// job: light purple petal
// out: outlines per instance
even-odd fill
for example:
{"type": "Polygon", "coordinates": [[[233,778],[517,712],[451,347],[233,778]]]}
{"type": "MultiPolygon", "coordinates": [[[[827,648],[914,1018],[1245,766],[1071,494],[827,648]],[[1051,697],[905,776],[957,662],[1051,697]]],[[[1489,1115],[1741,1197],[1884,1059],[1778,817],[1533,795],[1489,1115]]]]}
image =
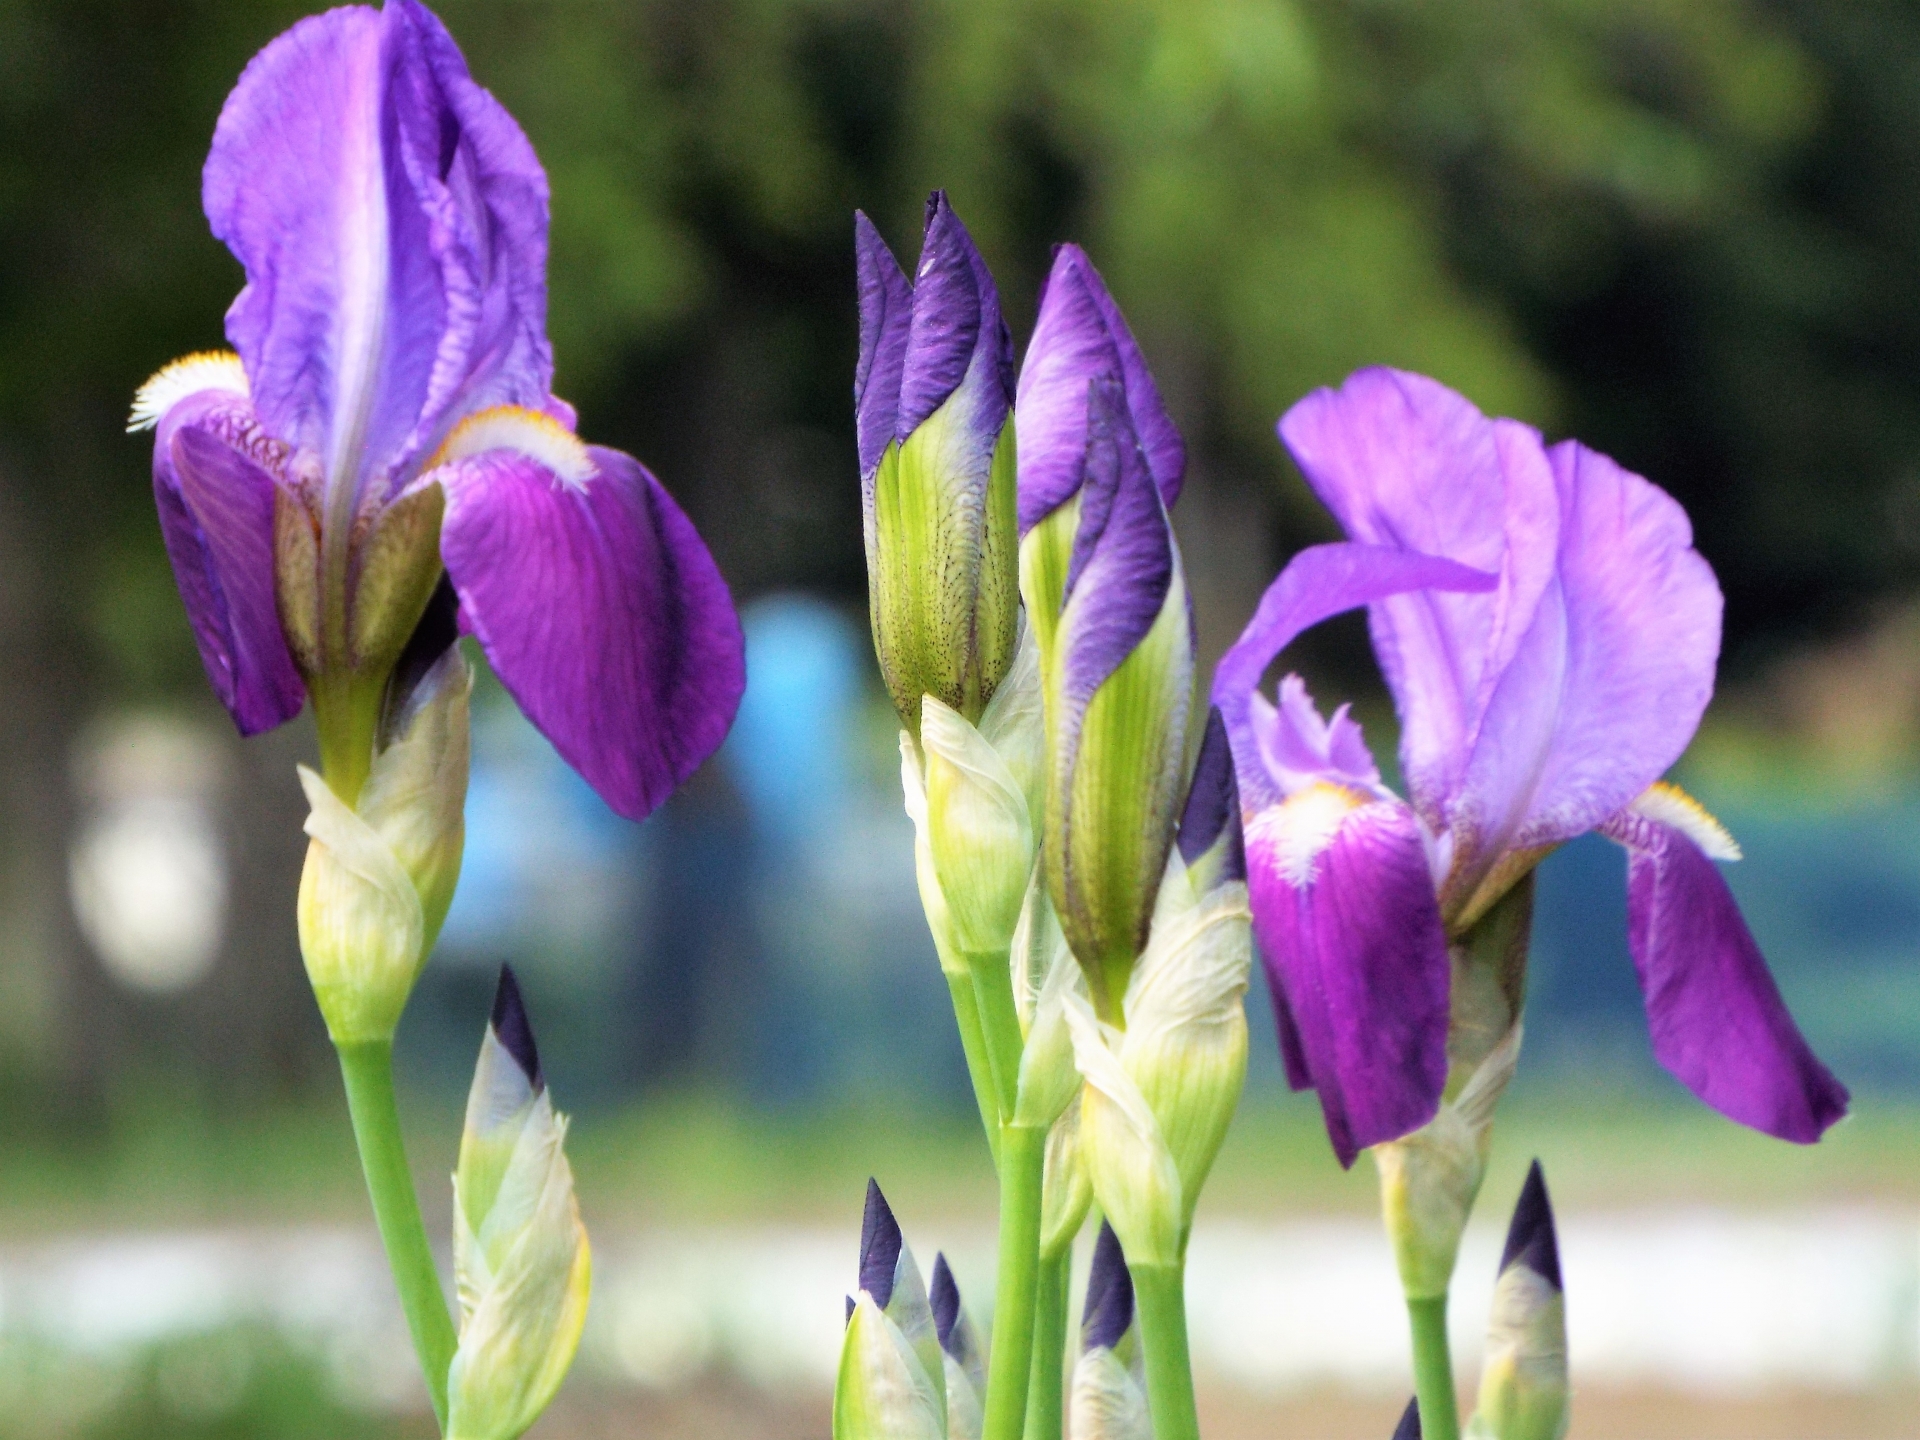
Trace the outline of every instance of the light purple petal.
{"type": "Polygon", "coordinates": [[[1446,1082],[1449,974],[1446,941],[1418,822],[1412,811],[1397,800],[1374,800],[1329,784],[1306,792],[1249,820],[1247,850],[1254,923],[1277,1002],[1283,1049],[1295,1048],[1306,1077],[1319,1094],[1330,1139],[1342,1164],[1349,1166],[1362,1148],[1409,1133],[1434,1117],[1446,1082]]]}
{"type": "Polygon", "coordinates": [[[1602,829],[1629,850],[1629,940],[1645,1001],[1655,1057],[1703,1101],[1736,1121],[1782,1139],[1810,1144],[1847,1111],[1849,1092],[1814,1055],[1790,1015],[1760,951],[1715,863],[1679,828],[1624,811],[1602,829]]]}
{"type": "Polygon", "coordinates": [[[1456,592],[1485,592],[1495,586],[1495,576],[1442,558],[1374,545],[1335,544],[1312,547],[1297,553],[1265,593],[1253,618],[1217,667],[1211,696],[1223,715],[1233,751],[1243,807],[1249,816],[1283,798],[1274,778],[1267,773],[1251,720],[1254,699],[1266,667],[1300,633],[1337,613],[1399,593],[1429,587],[1456,592]]]}
{"type": "Polygon", "coordinates": [[[1402,718],[1402,763],[1413,803],[1435,831],[1446,827],[1491,690],[1523,636],[1554,567],[1558,512],[1552,477],[1536,432],[1513,422],[1489,420],[1463,398],[1427,377],[1377,367],[1358,372],[1337,390],[1318,390],[1295,405],[1280,422],[1280,435],[1315,491],[1355,541],[1423,552],[1499,575],[1499,587],[1486,593],[1428,590],[1380,601],[1369,612],[1375,651],[1402,718]]]}
{"type": "Polygon", "coordinates": [[[648,814],[718,746],[731,722],[744,684],[742,636],[726,585],[691,523],[643,466],[620,452],[591,447],[597,473],[581,490],[560,484],[546,468],[515,451],[492,451],[439,471],[448,499],[441,540],[443,559],[461,602],[463,620],[522,709],[616,812],[636,820],[648,814]]]}
{"type": "Polygon", "coordinates": [[[895,438],[904,363],[912,315],[913,291],[892,252],[864,213],[855,211],[856,262],[860,313],[860,346],[854,388],[859,463],[863,480],[871,477],[887,447],[895,438]]]}
{"type": "Polygon", "coordinates": [[[1497,850],[1555,844],[1593,828],[1638,796],[1682,755],[1712,694],[1723,601],[1711,569],[1691,547],[1691,530],[1683,509],[1663,491],[1591,450],[1569,441],[1549,451],[1561,515],[1557,569],[1486,707],[1457,803],[1464,867],[1488,864],[1497,850]]]}
{"type": "Polygon", "coordinates": [[[1351,719],[1348,705],[1342,705],[1329,720],[1323,720],[1298,674],[1282,677],[1277,708],[1257,693],[1252,697],[1249,719],[1265,773],[1283,797],[1327,778],[1366,793],[1384,793],[1380,775],[1358,723],[1351,719]]]}
{"type": "Polygon", "coordinates": [[[175,405],[163,419],[156,436],[153,475],[163,537],[210,684],[244,736],[273,728],[299,713],[306,694],[278,620],[274,578],[274,508],[276,481],[270,472],[247,449],[261,441],[246,402],[222,392],[202,392],[175,405]]]}
{"type": "Polygon", "coordinates": [[[1022,534],[1080,489],[1087,432],[1086,387],[1096,378],[1121,382],[1133,427],[1165,506],[1171,509],[1179,494],[1185,466],[1184,445],[1166,410],[1129,327],[1095,268],[1077,245],[1057,246],[1019,378],[1015,410],[1018,435],[1020,529],[1022,534]]]}
{"type": "Polygon", "coordinates": [[[334,485],[359,491],[376,476],[394,480],[462,408],[506,402],[540,407],[551,372],[543,330],[546,191],[536,160],[511,118],[468,78],[457,51],[434,19],[410,0],[396,0],[383,12],[348,7],[304,20],[275,40],[250,63],[223,109],[204,174],[203,201],[213,230],[244,264],[248,282],[228,313],[228,334],[246,365],[255,404],[268,430],[315,459],[334,485]]]}

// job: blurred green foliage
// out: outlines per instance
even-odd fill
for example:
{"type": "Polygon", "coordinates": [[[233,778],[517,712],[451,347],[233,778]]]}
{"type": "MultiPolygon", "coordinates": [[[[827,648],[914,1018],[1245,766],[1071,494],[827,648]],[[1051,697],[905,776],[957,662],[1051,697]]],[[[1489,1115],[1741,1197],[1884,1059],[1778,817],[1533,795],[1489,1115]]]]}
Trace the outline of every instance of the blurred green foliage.
{"type": "MultiPolygon", "coordinates": [[[[1419,367],[1460,386],[1485,407],[1583,434],[1681,495],[1729,589],[1734,636],[1775,638],[1911,580],[1920,550],[1920,295],[1912,278],[1920,215],[1908,179],[1920,140],[1920,13],[1890,0],[1761,4],[1717,0],[1068,0],[449,0],[442,8],[478,73],[526,124],[554,181],[552,306],[560,379],[598,438],[635,447],[686,498],[742,591],[798,581],[856,595],[861,581],[847,400],[854,342],[848,212],[864,206],[910,257],[925,190],[945,185],[994,264],[1019,332],[1055,239],[1086,243],[1135,320],[1207,473],[1269,494],[1275,553],[1325,530],[1270,438],[1273,418],[1303,391],[1371,361],[1419,367]]],[[[180,351],[212,344],[238,275],[197,214],[197,171],[222,97],[248,56],[306,7],[281,3],[0,0],[0,462],[25,570],[120,691],[166,689],[194,674],[145,497],[145,444],[118,436],[127,396],[144,375],[180,351]]]]}

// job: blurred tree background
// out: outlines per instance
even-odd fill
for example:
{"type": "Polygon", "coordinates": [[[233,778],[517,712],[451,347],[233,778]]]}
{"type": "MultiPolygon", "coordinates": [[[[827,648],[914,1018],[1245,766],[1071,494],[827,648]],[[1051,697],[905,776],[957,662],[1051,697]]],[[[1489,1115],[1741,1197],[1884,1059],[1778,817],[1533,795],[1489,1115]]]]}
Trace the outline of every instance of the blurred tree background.
{"type": "MultiPolygon", "coordinates": [[[[474,68],[530,132],[553,181],[551,320],[560,390],[580,407],[583,432],[643,457],[693,513],[740,598],[801,586],[857,606],[864,588],[849,394],[855,346],[850,211],[865,208],[910,264],[926,191],[945,186],[993,266],[1019,343],[1054,241],[1085,244],[1134,322],[1194,454],[1184,512],[1205,647],[1217,654],[1285,553],[1330,531],[1272,437],[1273,420],[1304,391],[1376,361],[1429,371],[1493,411],[1580,436],[1678,495],[1728,593],[1728,671],[1737,681],[1798,646],[1857,628],[1911,588],[1920,559],[1920,11],[1896,0],[1453,0],[447,0],[440,8],[474,68]]],[[[219,320],[241,277],[199,214],[199,169],[223,97],[249,56],[306,8],[283,1],[0,0],[0,655],[0,849],[0,1063],[62,1107],[96,1108],[127,1080],[193,1052],[214,1095],[300,1087],[324,1055],[293,945],[290,898],[299,860],[298,734],[233,747],[234,919],[214,984],[159,1001],[118,992],[91,961],[66,904],[76,738],[117,707],[160,704],[211,712],[151,511],[148,441],[120,434],[133,388],[174,355],[223,344],[219,320]]]]}

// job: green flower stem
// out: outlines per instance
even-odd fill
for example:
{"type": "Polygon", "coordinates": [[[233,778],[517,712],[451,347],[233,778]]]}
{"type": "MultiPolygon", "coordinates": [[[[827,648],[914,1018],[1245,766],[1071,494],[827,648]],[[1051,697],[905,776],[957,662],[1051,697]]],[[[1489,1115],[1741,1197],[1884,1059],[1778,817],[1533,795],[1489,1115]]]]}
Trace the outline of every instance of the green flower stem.
{"type": "Polygon", "coordinates": [[[1047,1131],[1045,1127],[1006,1125],[1001,1134],[999,1254],[982,1440],[1023,1440],[1034,1334],[1036,1290],[1039,1277],[1039,1243],[1042,1219],[1042,1187],[1047,1131]]]}
{"type": "Polygon", "coordinates": [[[457,1335],[426,1235],[401,1135],[393,1080],[391,1040],[339,1044],[337,1048],[354,1131],[377,1222],[417,1354],[425,1374],[436,1418],[443,1433],[447,1422],[448,1371],[457,1349],[457,1335]]]}
{"type": "Polygon", "coordinates": [[[1000,1142],[997,1099],[973,981],[971,973],[946,971],[946,975],[968,1070],[986,1137],[998,1170],[1000,1142]]]}
{"type": "Polygon", "coordinates": [[[1423,1440],[1459,1440],[1460,1431],[1447,1325],[1448,1296],[1407,1298],[1412,1337],[1415,1384],[1423,1440]]]}
{"type": "Polygon", "coordinates": [[[1169,1265],[1143,1265],[1131,1267],[1140,1337],[1143,1348],[1148,1400],[1155,1440],[1198,1440],[1198,1426],[1190,1364],[1184,1303],[1184,1266],[1178,1263],[1169,1265]]]}
{"type": "Polygon", "coordinates": [[[1061,1440],[1063,1433],[1063,1408],[1065,1373],[1065,1354],[1069,1306],[1069,1284],[1072,1253],[1070,1244],[1061,1246],[1058,1255],[1040,1257],[1035,1306],[1034,1335],[1024,1440],[1061,1440]]]}
{"type": "Polygon", "coordinates": [[[1012,1122],[1017,1099],[1020,1063],[1024,1040],[1013,995],[1010,960],[1006,950],[966,956],[973,979],[975,994],[1000,1121],[1004,1127],[1012,1122]]]}

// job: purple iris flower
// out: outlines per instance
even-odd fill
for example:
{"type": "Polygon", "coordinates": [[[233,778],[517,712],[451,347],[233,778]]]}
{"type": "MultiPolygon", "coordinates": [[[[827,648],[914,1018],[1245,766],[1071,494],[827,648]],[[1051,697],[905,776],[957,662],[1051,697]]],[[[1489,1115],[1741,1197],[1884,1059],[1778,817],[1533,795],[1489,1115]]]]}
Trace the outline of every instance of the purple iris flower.
{"type": "Polygon", "coordinates": [[[1629,938],[1658,1059],[1710,1106],[1779,1138],[1810,1143],[1845,1112],[1848,1094],[1802,1039],[1714,861],[1738,858],[1731,839],[1711,816],[1660,778],[1688,745],[1713,689],[1723,599],[1681,509],[1664,491],[1572,440],[1548,447],[1529,426],[1484,417],[1461,397],[1426,377],[1373,368],[1299,402],[1279,430],[1309,483],[1355,542],[1303,550],[1279,577],[1217,674],[1213,693],[1230,733],[1244,811],[1252,907],[1274,987],[1290,1079],[1317,1089],[1341,1160],[1430,1121],[1448,1081],[1449,940],[1457,941],[1555,845],[1596,829],[1629,851],[1629,938]],[[1277,708],[1258,689],[1265,666],[1304,628],[1365,603],[1376,654],[1399,711],[1408,801],[1388,790],[1345,707],[1324,721],[1297,676],[1282,680],[1277,708]]]}
{"type": "Polygon", "coordinates": [[[447,30],[416,0],[390,0],[382,10],[347,6],[299,22],[249,64],[222,111],[203,178],[209,224],[245,266],[246,284],[226,316],[233,354],[188,357],[153,377],[135,405],[134,427],[157,426],[153,479],[166,544],[210,681],[244,734],[282,724],[311,696],[324,733],[366,731],[387,676],[436,589],[450,585],[460,620],[526,713],[617,812],[637,818],[654,808],[723,738],[744,683],[741,635],[725,583],[687,517],[638,461],[577,439],[572,409],[551,394],[552,355],[544,329],[548,183],[528,141],[509,114],[474,81],[447,30]]]}

